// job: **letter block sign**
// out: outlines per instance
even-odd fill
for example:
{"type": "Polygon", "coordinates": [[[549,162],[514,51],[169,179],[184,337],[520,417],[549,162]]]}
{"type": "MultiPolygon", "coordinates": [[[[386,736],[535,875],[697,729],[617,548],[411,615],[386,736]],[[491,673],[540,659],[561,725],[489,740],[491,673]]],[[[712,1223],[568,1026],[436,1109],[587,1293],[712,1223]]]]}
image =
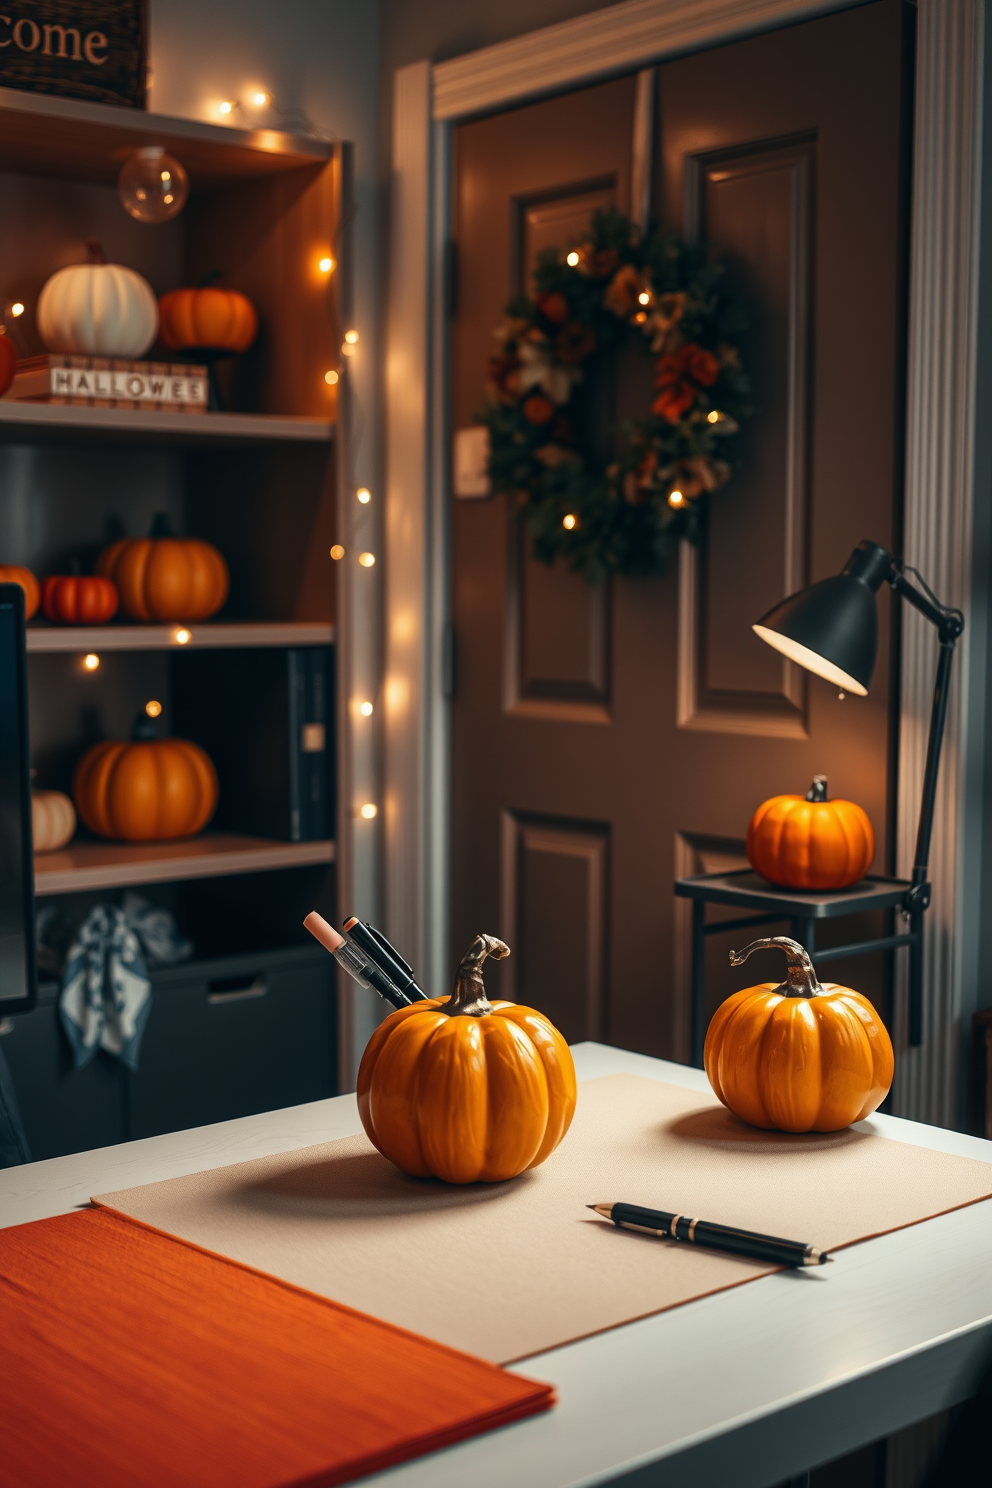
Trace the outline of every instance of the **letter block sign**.
{"type": "Polygon", "coordinates": [[[146,100],[146,0],[0,0],[0,87],[36,91],[97,102],[144,108],[146,100]]]}

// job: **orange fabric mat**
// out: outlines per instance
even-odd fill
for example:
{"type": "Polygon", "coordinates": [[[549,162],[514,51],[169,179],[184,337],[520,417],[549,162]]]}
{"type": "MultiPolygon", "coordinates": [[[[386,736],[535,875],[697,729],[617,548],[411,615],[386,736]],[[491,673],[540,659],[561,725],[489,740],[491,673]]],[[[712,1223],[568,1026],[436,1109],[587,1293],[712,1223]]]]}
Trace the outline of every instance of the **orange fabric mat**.
{"type": "Polygon", "coordinates": [[[550,1407],[554,1390],[105,1212],[86,1210],[0,1231],[0,1480],[5,1488],[153,1486],[157,1488],[284,1488],[339,1484],[550,1407]]]}

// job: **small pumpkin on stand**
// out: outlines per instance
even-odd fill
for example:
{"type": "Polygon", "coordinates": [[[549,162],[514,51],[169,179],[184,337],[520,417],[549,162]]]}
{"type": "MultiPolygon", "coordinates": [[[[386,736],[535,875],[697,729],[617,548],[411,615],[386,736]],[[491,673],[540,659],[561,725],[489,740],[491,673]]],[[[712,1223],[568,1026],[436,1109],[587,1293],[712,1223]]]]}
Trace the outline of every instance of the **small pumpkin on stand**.
{"type": "Polygon", "coordinates": [[[487,1001],[481,968],[488,955],[502,960],[510,949],[495,937],[479,934],[460,961],[452,997],[418,1002],[391,1013],[373,1034],[363,1056],[356,1085],[359,1111],[367,1135],[380,1152],[411,1177],[437,1177],[452,1184],[505,1181],[544,1161],[565,1137],[576,1106],[576,1078],[570,1051],[561,1033],[537,1010],[503,1001],[487,1001]]]}
{"type": "Polygon", "coordinates": [[[71,790],[80,819],[97,836],[128,841],[163,841],[195,835],[203,829],[215,812],[218,796],[218,782],[213,763],[203,749],[191,741],[158,737],[154,724],[143,714],[138,715],[131,741],[105,740],[90,747],[76,765],[71,790]]]}
{"type": "Polygon", "coordinates": [[[30,620],[38,610],[41,598],[41,590],[36,577],[28,568],[18,565],[0,565],[0,583],[17,583],[24,590],[25,619],[30,620]]]}
{"type": "Polygon", "coordinates": [[[45,577],[41,586],[41,607],[45,618],[55,623],[77,625],[99,625],[107,623],[117,611],[119,603],[118,591],[110,580],[102,576],[75,574],[45,577]]]}
{"type": "Polygon", "coordinates": [[[826,776],[816,775],[807,796],[781,795],[768,799],[756,810],[747,831],[746,854],[755,871],[774,885],[807,890],[828,890],[845,888],[863,878],[875,856],[875,836],[869,817],[858,804],[842,799],[828,800],[826,776]]]}
{"type": "Polygon", "coordinates": [[[207,364],[209,371],[210,409],[223,408],[216,374],[216,362],[245,353],[255,341],[258,330],[258,315],[250,299],[238,291],[218,286],[210,281],[220,277],[219,271],[214,271],[196,288],[185,288],[169,292],[159,301],[160,334],[163,344],[173,351],[186,353],[207,364]]]}
{"type": "Polygon", "coordinates": [[[119,539],[103,551],[97,559],[96,571],[115,584],[120,594],[122,609],[131,618],[145,622],[191,621],[202,620],[214,614],[224,605],[229,589],[229,576],[226,562],[218,550],[201,539],[176,537],[167,514],[159,513],[154,517],[149,537],[136,539],[119,539]]]}
{"type": "Polygon", "coordinates": [[[141,275],[122,265],[107,263],[99,244],[93,239],[87,240],[89,262],[59,269],[44,284],[37,303],[37,327],[43,343],[50,352],[126,358],[140,358],[154,342],[158,329],[158,308],[153,289],[141,275]]]}
{"type": "Polygon", "coordinates": [[[31,797],[32,811],[32,831],[34,852],[47,852],[60,850],[71,840],[75,832],[77,822],[76,813],[71,799],[62,792],[55,790],[34,790],[31,797]]]}
{"type": "Polygon", "coordinates": [[[704,1045],[704,1067],[712,1088],[722,1103],[751,1126],[792,1132],[837,1131],[872,1114],[885,1098],[893,1080],[894,1058],[890,1037],[869,1000],[854,990],[833,983],[819,984],[808,954],[799,943],[785,937],[765,937],[730,955],[731,964],[738,967],[757,949],[779,947],[788,958],[787,980],[780,984],[768,982],[744,989],[723,1001],[711,1020],[704,1045]]]}

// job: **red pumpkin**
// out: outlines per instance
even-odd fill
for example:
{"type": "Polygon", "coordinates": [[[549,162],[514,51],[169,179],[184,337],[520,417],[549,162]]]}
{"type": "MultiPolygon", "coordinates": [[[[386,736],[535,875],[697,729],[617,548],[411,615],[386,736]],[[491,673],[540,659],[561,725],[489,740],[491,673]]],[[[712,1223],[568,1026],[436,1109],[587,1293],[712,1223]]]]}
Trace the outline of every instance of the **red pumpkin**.
{"type": "Polygon", "coordinates": [[[17,356],[12,343],[5,334],[0,333],[0,397],[4,394],[11,385],[16,371],[17,356]]]}
{"type": "Polygon", "coordinates": [[[29,569],[18,565],[0,565],[0,583],[17,583],[24,590],[25,600],[25,618],[30,619],[37,611],[40,601],[41,592],[37,579],[29,569]]]}
{"type": "Polygon", "coordinates": [[[236,291],[212,286],[193,289],[179,289],[166,294],[159,303],[161,341],[172,351],[185,351],[196,349],[219,351],[236,354],[246,351],[254,341],[258,330],[258,319],[254,306],[246,296],[236,291]]]}
{"type": "Polygon", "coordinates": [[[99,575],[87,576],[48,576],[42,581],[41,596],[43,614],[51,621],[64,624],[95,625],[106,623],[117,612],[119,601],[118,591],[112,581],[99,575]]]}

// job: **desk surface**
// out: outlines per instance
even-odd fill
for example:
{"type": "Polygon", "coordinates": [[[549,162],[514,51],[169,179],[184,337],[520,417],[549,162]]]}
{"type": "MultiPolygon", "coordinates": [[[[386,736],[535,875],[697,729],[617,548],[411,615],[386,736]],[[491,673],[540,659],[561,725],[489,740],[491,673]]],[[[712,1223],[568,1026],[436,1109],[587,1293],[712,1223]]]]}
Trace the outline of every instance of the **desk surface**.
{"type": "MultiPolygon", "coordinates": [[[[530,1359],[520,1372],[556,1383],[560,1405],[549,1413],[365,1480],[383,1488],[476,1488],[567,1488],[621,1481],[633,1485],[693,1484],[693,1488],[763,1488],[965,1399],[992,1344],[992,1200],[847,1249],[824,1271],[779,1273],[530,1359]]],[[[361,1127],[352,1095],[0,1172],[0,1227],[69,1211],[97,1194],[357,1134],[361,1127]]],[[[625,1070],[693,1089],[709,1090],[703,1072],[594,1044],[573,1050],[580,1080],[625,1070]]],[[[862,1127],[896,1139],[992,1162],[992,1142],[878,1115],[862,1127]]]]}

